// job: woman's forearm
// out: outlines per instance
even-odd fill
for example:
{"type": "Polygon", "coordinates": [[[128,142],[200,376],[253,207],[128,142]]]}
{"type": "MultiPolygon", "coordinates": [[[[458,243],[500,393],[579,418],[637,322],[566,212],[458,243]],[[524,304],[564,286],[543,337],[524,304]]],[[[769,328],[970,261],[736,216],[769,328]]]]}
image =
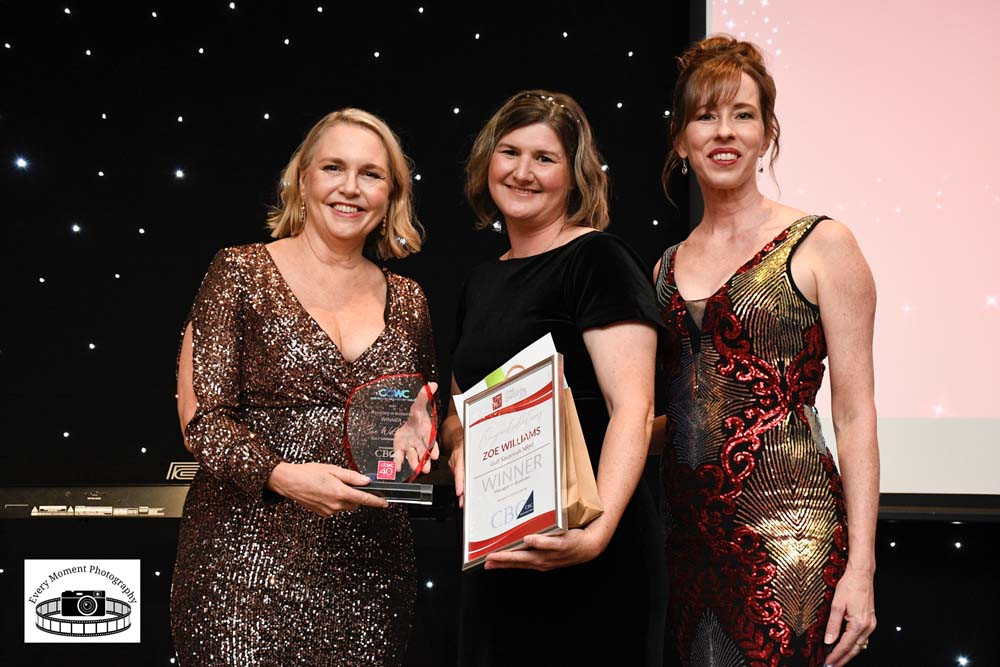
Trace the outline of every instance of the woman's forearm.
{"type": "Polygon", "coordinates": [[[848,522],[848,567],[874,572],[875,566],[874,550],[879,498],[879,483],[880,467],[877,440],[875,410],[873,406],[845,417],[834,415],[834,419],[838,456],[845,497],[848,522]]]}
{"type": "Polygon", "coordinates": [[[633,404],[613,410],[605,436],[597,476],[598,491],[604,507],[604,514],[587,526],[587,530],[598,533],[605,544],[611,539],[643,472],[653,421],[651,401],[645,405],[633,404]]]}

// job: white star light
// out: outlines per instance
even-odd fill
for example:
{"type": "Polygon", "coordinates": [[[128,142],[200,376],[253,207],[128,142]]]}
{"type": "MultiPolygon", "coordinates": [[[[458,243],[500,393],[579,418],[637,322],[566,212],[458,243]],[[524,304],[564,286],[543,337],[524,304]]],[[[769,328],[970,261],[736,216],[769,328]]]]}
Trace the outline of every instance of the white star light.
{"type": "Polygon", "coordinates": [[[962,546],[961,542],[955,542],[954,545],[956,549],[960,549],[962,546]]]}
{"type": "Polygon", "coordinates": [[[157,18],[158,16],[157,12],[156,11],[152,11],[151,14],[152,18],[157,18]]]}
{"type": "Polygon", "coordinates": [[[64,7],[64,14],[68,15],[72,13],[71,12],[70,8],[66,7],[65,9],[64,7]]]}
{"type": "Polygon", "coordinates": [[[290,43],[290,39],[289,38],[285,38],[284,40],[284,44],[287,45],[291,44],[290,43]]]}
{"type": "Polygon", "coordinates": [[[903,629],[902,628],[901,626],[896,626],[896,631],[899,632],[903,629]]]}
{"type": "Polygon", "coordinates": [[[726,23],[727,28],[731,30],[735,27],[736,23],[731,19],[726,23]]]}
{"type": "Polygon", "coordinates": [[[93,343],[90,343],[89,342],[88,347],[90,350],[94,350],[96,347],[97,346],[93,343]]]}
{"type": "Polygon", "coordinates": [[[107,119],[107,115],[106,113],[102,113],[101,116],[101,118],[105,120],[107,119]]]}
{"type": "Polygon", "coordinates": [[[418,7],[418,13],[422,14],[423,12],[424,14],[424,8],[422,7],[418,7]]]}
{"type": "Polygon", "coordinates": [[[101,177],[103,177],[105,175],[103,171],[99,170],[98,172],[98,176],[101,177]]]}
{"type": "Polygon", "coordinates": [[[987,305],[991,307],[996,307],[997,305],[997,297],[995,296],[991,296],[987,297],[987,305]]]}
{"type": "Polygon", "coordinates": [[[658,226],[658,220],[654,219],[652,221],[652,225],[654,226],[658,226]]]}
{"type": "Polygon", "coordinates": [[[608,166],[607,164],[603,164],[601,167],[601,169],[604,173],[605,172],[608,170],[608,166]]]}
{"type": "Polygon", "coordinates": [[[140,227],[138,230],[138,233],[141,234],[145,234],[145,229],[140,227]]]}
{"type": "Polygon", "coordinates": [[[423,178],[422,177],[420,173],[416,174],[415,173],[414,180],[419,181],[423,178]]]}
{"type": "Polygon", "coordinates": [[[322,13],[323,11],[323,7],[321,6],[317,6],[316,10],[318,13],[322,13]]]}
{"type": "Polygon", "coordinates": [[[17,157],[15,161],[16,167],[20,169],[27,169],[29,162],[22,157],[17,157]]]}
{"type": "Polygon", "coordinates": [[[200,54],[204,54],[205,51],[203,47],[199,47],[198,52],[200,54]]]}
{"type": "Polygon", "coordinates": [[[477,40],[481,39],[480,38],[480,33],[475,33],[474,38],[477,40]]]}
{"type": "Polygon", "coordinates": [[[893,542],[890,542],[890,547],[893,548],[896,546],[896,542],[895,541],[891,541],[893,542]]]}
{"type": "Polygon", "coordinates": [[[269,120],[270,116],[269,113],[265,113],[263,116],[263,117],[265,120],[269,120]]]}
{"type": "Polygon", "coordinates": [[[235,2],[230,2],[229,4],[229,8],[232,10],[236,10],[236,6],[235,2]]]}
{"type": "Polygon", "coordinates": [[[434,584],[433,581],[429,580],[428,580],[425,585],[427,586],[425,587],[429,589],[433,588],[434,584]]]}
{"type": "Polygon", "coordinates": [[[176,120],[178,123],[182,123],[183,121],[183,116],[178,115],[176,120]]]}
{"type": "Polygon", "coordinates": [[[964,656],[960,656],[957,658],[957,662],[960,667],[966,667],[969,663],[969,659],[964,656]]]}
{"type": "Polygon", "coordinates": [[[180,179],[184,179],[185,175],[184,171],[181,169],[177,169],[175,172],[175,178],[180,179]]]}
{"type": "Polygon", "coordinates": [[[45,278],[43,277],[39,277],[39,283],[45,283],[45,278]]]}
{"type": "Polygon", "coordinates": [[[458,114],[460,113],[460,108],[458,107],[454,107],[453,109],[453,113],[457,115],[458,114]]]}
{"type": "Polygon", "coordinates": [[[5,41],[4,46],[7,49],[11,49],[12,47],[10,43],[5,41]]]}
{"type": "Polygon", "coordinates": [[[140,450],[143,454],[147,452],[147,448],[145,447],[141,447],[140,450]]]}
{"type": "Polygon", "coordinates": [[[114,276],[115,279],[120,279],[120,277],[121,277],[119,273],[115,273],[114,276]]]}
{"type": "Polygon", "coordinates": [[[620,109],[622,108],[623,104],[620,102],[619,101],[616,105],[617,108],[620,109]]]}
{"type": "Polygon", "coordinates": [[[68,438],[70,435],[70,433],[68,432],[63,432],[63,434],[62,434],[64,438],[68,438]]]}
{"type": "Polygon", "coordinates": [[[90,49],[86,49],[88,50],[85,50],[85,55],[90,56],[92,55],[92,53],[90,49]]]}
{"type": "Polygon", "coordinates": [[[936,416],[940,416],[944,413],[944,409],[942,405],[938,404],[938,405],[933,406],[933,411],[935,415],[936,416]]]}
{"type": "Polygon", "coordinates": [[[78,233],[82,230],[79,224],[74,224],[70,227],[74,233],[78,233]]]}
{"type": "Polygon", "coordinates": [[[375,58],[379,58],[380,57],[380,53],[379,51],[375,51],[373,55],[374,55],[375,58]]]}
{"type": "Polygon", "coordinates": [[[565,32],[565,30],[562,34],[563,37],[566,38],[568,37],[568,32],[565,32]]]}
{"type": "Polygon", "coordinates": [[[634,53],[633,51],[628,51],[627,55],[631,58],[632,56],[633,58],[634,53]]]}

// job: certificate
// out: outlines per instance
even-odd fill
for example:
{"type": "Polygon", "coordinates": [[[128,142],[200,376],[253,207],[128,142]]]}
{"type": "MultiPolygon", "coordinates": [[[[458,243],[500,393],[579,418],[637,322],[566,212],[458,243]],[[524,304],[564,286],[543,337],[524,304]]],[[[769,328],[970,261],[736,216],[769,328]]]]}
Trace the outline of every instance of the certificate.
{"type": "Polygon", "coordinates": [[[465,435],[465,501],[463,547],[463,570],[481,564],[490,552],[521,547],[526,535],[563,531],[568,527],[564,500],[563,375],[561,354],[553,353],[503,381],[472,395],[464,394],[460,411],[465,435]]]}

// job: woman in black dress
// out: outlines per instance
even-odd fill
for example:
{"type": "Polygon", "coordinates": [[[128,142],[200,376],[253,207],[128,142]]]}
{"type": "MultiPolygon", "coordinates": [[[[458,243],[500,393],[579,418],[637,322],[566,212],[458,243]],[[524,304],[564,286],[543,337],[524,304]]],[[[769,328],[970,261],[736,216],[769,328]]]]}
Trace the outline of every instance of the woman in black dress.
{"type": "MultiPolygon", "coordinates": [[[[509,235],[510,251],[475,268],[465,283],[460,305],[457,342],[453,359],[453,393],[469,388],[527,345],[550,332],[565,361],[565,376],[573,391],[605,511],[596,521],[558,536],[527,536],[529,549],[491,553],[484,567],[463,575],[459,661],[460,665],[602,664],[611,660],[623,665],[660,664],[665,606],[659,533],[649,489],[640,481],[650,432],[657,314],[652,286],[634,252],[617,237],[601,232],[608,224],[607,183],[586,117],[570,96],[544,91],[527,91],[510,98],[480,131],[468,162],[466,192],[483,228],[501,217],[509,235]]],[[[442,430],[460,499],[464,493],[462,428],[452,405],[442,430]]]]}

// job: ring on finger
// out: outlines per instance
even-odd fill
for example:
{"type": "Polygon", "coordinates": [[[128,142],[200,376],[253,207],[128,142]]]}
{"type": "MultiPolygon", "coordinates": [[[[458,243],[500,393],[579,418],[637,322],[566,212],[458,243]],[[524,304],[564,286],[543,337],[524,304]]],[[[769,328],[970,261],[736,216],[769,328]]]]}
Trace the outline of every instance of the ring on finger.
{"type": "Polygon", "coordinates": [[[868,650],[869,645],[869,638],[865,638],[856,643],[856,644],[860,651],[868,650]]]}

